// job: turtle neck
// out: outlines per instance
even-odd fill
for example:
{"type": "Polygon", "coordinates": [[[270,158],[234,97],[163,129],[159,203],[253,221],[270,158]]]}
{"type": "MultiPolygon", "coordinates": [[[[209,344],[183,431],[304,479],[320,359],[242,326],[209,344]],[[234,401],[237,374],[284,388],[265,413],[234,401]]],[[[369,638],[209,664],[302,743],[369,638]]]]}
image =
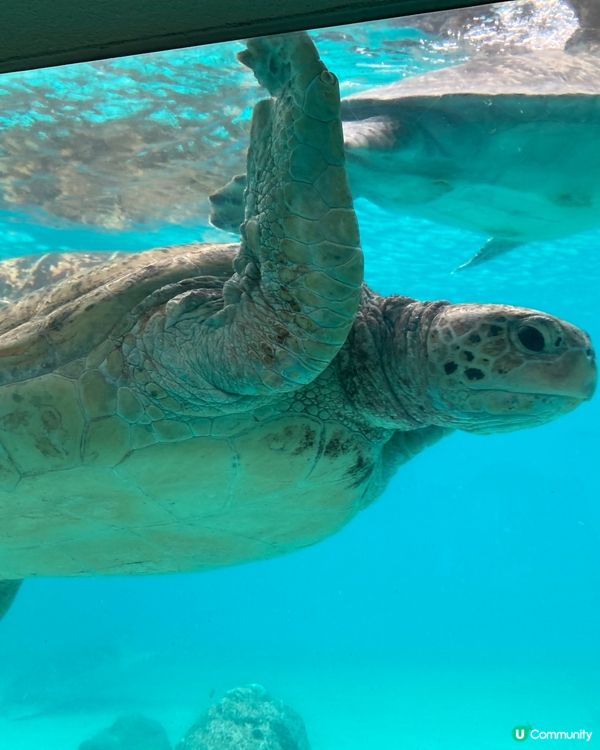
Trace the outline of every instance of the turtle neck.
{"type": "Polygon", "coordinates": [[[422,428],[430,424],[428,405],[426,374],[426,338],[432,320],[445,302],[422,302],[403,296],[380,296],[364,285],[360,308],[348,337],[336,359],[340,382],[353,407],[374,427],[406,430],[422,428]]]}

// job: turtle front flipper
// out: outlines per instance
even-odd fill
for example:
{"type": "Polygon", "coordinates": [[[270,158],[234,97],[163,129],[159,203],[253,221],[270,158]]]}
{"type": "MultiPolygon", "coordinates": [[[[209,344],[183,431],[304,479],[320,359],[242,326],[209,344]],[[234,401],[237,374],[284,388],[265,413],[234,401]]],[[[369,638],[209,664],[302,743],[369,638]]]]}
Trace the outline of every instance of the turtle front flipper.
{"type": "Polygon", "coordinates": [[[20,580],[0,580],[0,618],[1,620],[9,609],[21,585],[22,581],[20,580]]]}
{"type": "Polygon", "coordinates": [[[224,307],[204,322],[200,345],[203,374],[215,387],[233,393],[260,394],[292,390],[311,381],[325,369],[346,339],[359,305],[363,268],[357,223],[345,170],[338,81],[323,65],[310,38],[303,33],[251,40],[238,58],[253,70],[257,79],[276,98],[260,101],[254,108],[248,157],[248,175],[241,249],[234,263],[235,272],[223,289],[224,307]]]}

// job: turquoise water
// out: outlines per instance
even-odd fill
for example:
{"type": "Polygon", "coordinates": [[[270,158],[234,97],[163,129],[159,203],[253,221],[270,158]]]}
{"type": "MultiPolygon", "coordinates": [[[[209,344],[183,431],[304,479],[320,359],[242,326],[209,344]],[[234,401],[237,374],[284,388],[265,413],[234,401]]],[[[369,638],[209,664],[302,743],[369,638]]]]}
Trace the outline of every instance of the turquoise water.
{"type": "MultiPolygon", "coordinates": [[[[456,433],[403,466],[382,497],[333,538],[289,556],[196,575],[28,581],[0,628],[0,748],[8,750],[69,750],[126,711],[140,711],[163,722],[174,744],[202,711],[228,688],[257,681],[293,706],[305,720],[313,750],[499,750],[512,747],[511,729],[518,724],[554,730],[587,729],[600,742],[600,480],[597,462],[600,413],[598,398],[556,422],[536,430],[482,437],[456,433]]],[[[509,303],[546,310],[576,323],[600,341],[597,291],[600,286],[600,231],[552,242],[532,244],[462,274],[450,272],[478,249],[485,237],[410,217],[393,215],[361,199],[357,206],[366,262],[366,281],[378,291],[425,298],[509,303]]],[[[61,206],[44,197],[42,204],[6,204],[2,229],[6,256],[57,249],[139,249],[199,239],[217,241],[227,236],[199,222],[142,221],[139,212],[115,230],[91,221],[69,223],[61,206]]],[[[320,32],[330,67],[365,88],[463,57],[452,47],[445,56],[432,41],[407,47],[399,42],[429,37],[381,24],[372,31],[320,32]],[[370,42],[372,49],[403,50],[382,58],[359,50],[370,42]],[[354,63],[357,55],[365,65],[359,78],[354,63]]],[[[10,79],[22,86],[51,88],[59,75],[56,107],[66,106],[69,77],[77,78],[80,95],[97,96],[97,68],[80,66],[10,79]]],[[[233,49],[225,44],[202,56],[211,76],[233,49]]],[[[116,100],[112,112],[118,123],[131,121],[130,102],[116,100]]],[[[146,64],[133,59],[118,64],[129,73],[123,91],[146,64]]],[[[248,104],[257,92],[248,86],[239,105],[241,138],[248,104]]],[[[147,67],[149,82],[162,75],[159,55],[147,67]]],[[[172,52],[173,71],[188,54],[172,52]]],[[[173,96],[173,82],[167,80],[165,97],[173,96]]],[[[102,123],[110,112],[100,107],[102,123]]]]}

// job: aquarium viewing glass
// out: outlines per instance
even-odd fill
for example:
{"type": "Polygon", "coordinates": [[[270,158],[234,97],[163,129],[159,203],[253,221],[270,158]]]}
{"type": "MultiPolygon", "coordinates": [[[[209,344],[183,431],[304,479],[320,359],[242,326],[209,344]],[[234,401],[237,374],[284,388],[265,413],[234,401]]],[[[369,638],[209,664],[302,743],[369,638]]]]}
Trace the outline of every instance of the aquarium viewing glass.
{"type": "MultiPolygon", "coordinates": [[[[382,495],[333,535],[285,555],[206,571],[164,575],[34,576],[25,581],[0,625],[0,746],[1,750],[131,748],[194,750],[501,750],[523,740],[600,741],[600,477],[598,473],[598,398],[592,399],[592,376],[581,371],[580,407],[533,429],[498,432],[499,415],[485,436],[468,432],[473,413],[464,414],[464,425],[397,468],[382,495]]],[[[367,285],[381,295],[405,295],[420,300],[504,304],[544,311],[586,331],[596,345],[600,338],[597,291],[600,284],[600,43],[593,33],[580,34],[586,0],[514,0],[495,5],[309,31],[324,63],[339,78],[347,171],[360,231],[367,285]]],[[[5,319],[17,299],[48,283],[70,284],[77,252],[94,262],[149,250],[195,243],[237,243],[243,207],[244,176],[253,106],[269,94],[235,58],[246,46],[240,41],[3,75],[0,81],[0,261],[0,291],[5,319]],[[51,253],[66,253],[57,272],[51,253]]],[[[31,430],[31,414],[3,401],[0,388],[0,480],[8,487],[0,493],[0,580],[19,533],[38,555],[36,538],[55,531],[44,510],[57,498],[41,493],[34,510],[23,500],[14,513],[11,449],[31,430]]],[[[91,463],[75,483],[58,469],[48,481],[65,488],[65,502],[81,503],[89,529],[120,499],[87,492],[94,470],[91,463]]],[[[449,352],[445,366],[448,377],[483,379],[488,362],[477,330],[470,344],[449,352]]],[[[563,344],[562,332],[535,315],[510,344],[525,357],[563,344]]],[[[226,482],[223,466],[200,453],[180,467],[177,450],[147,470],[180,482],[190,470],[226,482]]],[[[67,452],[68,433],[61,425],[49,450],[67,452]]],[[[50,396],[38,404],[49,421],[59,405],[50,396]]],[[[338,490],[323,470],[323,497],[332,498],[338,490]]],[[[332,466],[344,447],[323,444],[332,466]]],[[[281,463],[264,462],[265,477],[281,470],[281,463]]],[[[66,556],[71,539],[57,546],[66,556]]]]}

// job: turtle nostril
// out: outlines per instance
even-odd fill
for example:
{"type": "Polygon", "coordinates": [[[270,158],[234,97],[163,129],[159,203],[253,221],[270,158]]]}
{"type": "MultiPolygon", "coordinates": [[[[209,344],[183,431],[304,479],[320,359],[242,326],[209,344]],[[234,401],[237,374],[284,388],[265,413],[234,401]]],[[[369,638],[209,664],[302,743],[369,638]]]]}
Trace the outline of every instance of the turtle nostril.
{"type": "Polygon", "coordinates": [[[545,346],[545,341],[544,336],[537,328],[527,325],[520,328],[517,335],[521,344],[530,351],[539,352],[544,350],[545,346]]]}

